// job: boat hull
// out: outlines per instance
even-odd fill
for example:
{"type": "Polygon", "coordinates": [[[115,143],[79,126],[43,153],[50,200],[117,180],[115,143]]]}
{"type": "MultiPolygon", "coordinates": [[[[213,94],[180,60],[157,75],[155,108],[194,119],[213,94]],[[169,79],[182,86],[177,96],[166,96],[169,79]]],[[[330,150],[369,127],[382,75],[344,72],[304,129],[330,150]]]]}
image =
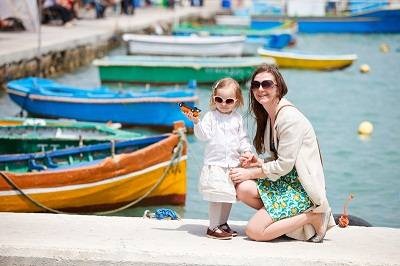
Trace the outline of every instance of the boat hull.
{"type": "MultiPolygon", "coordinates": [[[[22,173],[3,172],[19,187],[28,195],[45,206],[58,210],[91,211],[105,210],[131,202],[141,197],[157,183],[170,163],[174,149],[179,140],[177,135],[172,135],[156,143],[136,151],[108,157],[93,165],[49,171],[22,173]]],[[[145,201],[140,203],[184,205],[186,193],[186,149],[184,149],[179,161],[172,170],[167,173],[158,186],[147,196],[145,201]]],[[[14,190],[0,177],[0,211],[25,212],[45,211],[33,204],[18,192],[14,190]]]]}
{"type": "Polygon", "coordinates": [[[275,63],[270,59],[263,59],[258,57],[236,58],[207,58],[201,59],[173,57],[152,57],[150,61],[143,57],[138,56],[128,57],[121,62],[117,60],[96,60],[94,64],[98,66],[100,78],[102,82],[123,82],[146,83],[158,83],[167,84],[186,83],[191,80],[195,80],[199,83],[212,83],[220,79],[228,76],[233,78],[239,82],[247,81],[256,67],[263,63],[275,63]]]}
{"type": "Polygon", "coordinates": [[[130,125],[155,126],[172,126],[174,121],[183,120],[189,128],[193,127],[193,123],[182,114],[178,105],[179,102],[185,102],[192,106],[198,99],[193,89],[177,89],[145,91],[136,92],[130,91],[118,92],[104,89],[86,90],[67,87],[45,79],[27,78],[24,79],[12,81],[7,84],[7,90],[11,99],[22,108],[31,114],[39,116],[58,118],[66,118],[84,121],[105,122],[115,122],[130,125]]]}
{"type": "Polygon", "coordinates": [[[30,153],[48,151],[83,145],[87,145],[114,140],[134,139],[143,136],[140,134],[128,131],[118,130],[110,127],[105,124],[97,123],[80,122],[63,120],[56,120],[29,118],[4,118],[0,120],[0,154],[30,153]]]}
{"type": "Polygon", "coordinates": [[[389,10],[382,10],[355,16],[341,17],[301,17],[293,18],[274,16],[267,17],[259,16],[252,18],[251,24],[251,28],[260,29],[268,28],[281,22],[286,19],[290,19],[295,20],[298,24],[298,30],[302,33],[400,33],[400,10],[398,9],[389,10]]]}
{"type": "MultiPolygon", "coordinates": [[[[172,126],[175,121],[182,119],[189,128],[193,128],[193,123],[184,116],[178,107],[179,100],[175,102],[155,103],[150,102],[146,103],[140,103],[126,104],[122,103],[110,104],[82,103],[64,102],[58,102],[47,100],[35,99],[31,93],[28,100],[26,95],[17,95],[13,90],[8,90],[11,99],[29,113],[33,115],[55,118],[67,118],[85,121],[104,122],[122,123],[128,125],[155,126],[172,126]]],[[[195,99],[185,101],[193,104],[195,99]]]]}
{"type": "Polygon", "coordinates": [[[273,51],[262,49],[257,50],[261,56],[271,57],[274,58],[277,64],[281,68],[295,68],[299,69],[320,70],[329,70],[342,69],[350,66],[353,62],[357,58],[356,55],[332,56],[305,55],[302,54],[288,53],[277,51],[273,51]]]}
{"type": "Polygon", "coordinates": [[[123,35],[123,39],[128,42],[128,54],[160,55],[198,56],[240,56],[243,52],[245,38],[240,36],[201,37],[187,36],[151,36],[128,34],[123,35]]]}

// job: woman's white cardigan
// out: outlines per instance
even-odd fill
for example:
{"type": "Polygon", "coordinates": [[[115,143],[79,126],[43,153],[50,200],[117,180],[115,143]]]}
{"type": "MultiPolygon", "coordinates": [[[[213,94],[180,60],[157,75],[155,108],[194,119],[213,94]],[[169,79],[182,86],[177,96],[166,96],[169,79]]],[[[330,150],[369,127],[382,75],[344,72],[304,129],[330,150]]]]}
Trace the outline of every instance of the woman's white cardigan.
{"type": "MultiPolygon", "coordinates": [[[[265,162],[262,166],[263,171],[268,179],[274,181],[290,172],[295,166],[301,183],[314,205],[312,211],[320,213],[330,211],[330,207],[326,195],[325,180],[319,148],[315,133],[311,124],[305,116],[286,99],[282,98],[277,107],[277,111],[282,108],[275,119],[275,123],[272,132],[274,139],[275,148],[279,157],[275,160],[271,158],[265,162]]],[[[313,226],[308,224],[286,235],[290,237],[301,240],[306,240],[312,237],[315,233],[313,226]]],[[[270,148],[270,122],[268,119],[264,137],[264,146],[266,151],[272,155],[270,148]]],[[[327,228],[334,226],[335,222],[332,215],[327,228]]]]}

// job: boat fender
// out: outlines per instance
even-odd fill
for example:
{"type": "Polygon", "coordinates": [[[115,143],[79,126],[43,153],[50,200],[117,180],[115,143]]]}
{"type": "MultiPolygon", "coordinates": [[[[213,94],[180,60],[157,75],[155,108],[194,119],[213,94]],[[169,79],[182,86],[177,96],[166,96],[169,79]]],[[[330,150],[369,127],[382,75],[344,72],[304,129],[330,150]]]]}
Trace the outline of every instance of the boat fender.
{"type": "Polygon", "coordinates": [[[364,135],[368,136],[372,134],[373,130],[373,124],[371,122],[367,121],[364,121],[360,123],[358,129],[358,134],[360,135],[364,135]]]}
{"type": "MultiPolygon", "coordinates": [[[[353,226],[357,226],[372,227],[373,225],[367,221],[359,217],[352,215],[347,215],[347,218],[349,222],[348,225],[353,226]]],[[[336,224],[339,224],[340,222],[340,220],[339,220],[342,215],[343,214],[335,214],[333,215],[335,220],[336,224]]]]}
{"type": "Polygon", "coordinates": [[[360,67],[360,72],[362,73],[366,73],[370,72],[370,66],[367,64],[362,64],[360,67]]]}
{"type": "Polygon", "coordinates": [[[382,43],[380,46],[380,51],[383,53],[388,53],[390,50],[390,48],[388,44],[386,43],[382,43]]]}

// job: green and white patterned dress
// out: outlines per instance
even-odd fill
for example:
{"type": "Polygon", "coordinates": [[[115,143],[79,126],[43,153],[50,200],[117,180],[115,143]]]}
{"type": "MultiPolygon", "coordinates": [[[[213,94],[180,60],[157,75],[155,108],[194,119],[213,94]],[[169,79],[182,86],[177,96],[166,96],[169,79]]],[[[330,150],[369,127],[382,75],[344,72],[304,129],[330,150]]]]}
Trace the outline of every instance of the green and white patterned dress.
{"type": "Polygon", "coordinates": [[[299,181],[297,172],[294,167],[289,173],[275,181],[271,181],[267,179],[258,179],[257,184],[258,190],[266,210],[273,220],[276,221],[286,218],[291,217],[304,212],[313,206],[311,201],[306,192],[299,181]]]}

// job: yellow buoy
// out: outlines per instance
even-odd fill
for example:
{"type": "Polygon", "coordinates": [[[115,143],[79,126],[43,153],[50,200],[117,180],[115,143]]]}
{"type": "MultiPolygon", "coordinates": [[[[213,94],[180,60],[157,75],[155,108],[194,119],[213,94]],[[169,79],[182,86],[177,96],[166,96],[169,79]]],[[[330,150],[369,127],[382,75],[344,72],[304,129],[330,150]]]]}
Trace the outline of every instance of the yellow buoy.
{"type": "Polygon", "coordinates": [[[362,64],[360,67],[360,72],[362,73],[366,73],[370,72],[370,68],[368,64],[362,64]]]}
{"type": "Polygon", "coordinates": [[[386,53],[390,51],[390,48],[388,44],[384,43],[383,42],[380,46],[380,51],[384,53],[386,53]]]}
{"type": "Polygon", "coordinates": [[[361,135],[368,136],[372,134],[373,130],[373,124],[371,122],[367,121],[362,121],[364,122],[361,122],[358,128],[358,134],[361,135]]]}

